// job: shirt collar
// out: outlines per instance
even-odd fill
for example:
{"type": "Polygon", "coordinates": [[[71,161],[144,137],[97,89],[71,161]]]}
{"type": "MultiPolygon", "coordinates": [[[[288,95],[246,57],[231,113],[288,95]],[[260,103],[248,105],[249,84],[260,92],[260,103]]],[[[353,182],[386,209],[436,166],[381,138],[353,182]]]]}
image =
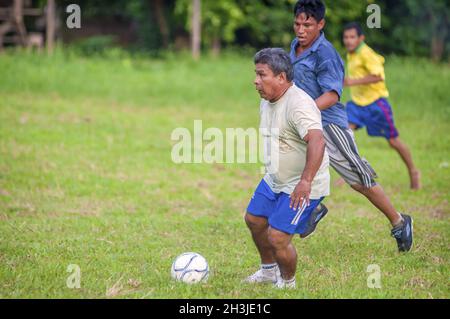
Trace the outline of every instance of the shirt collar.
{"type": "Polygon", "coordinates": [[[355,53],[359,53],[362,48],[365,44],[365,43],[366,42],[362,41],[355,50],[355,53]]]}
{"type": "Polygon", "coordinates": [[[347,52],[347,57],[352,57],[358,55],[361,51],[362,48],[366,45],[364,41],[362,42],[361,42],[353,52],[347,52]]]}
{"type": "MultiPolygon", "coordinates": [[[[304,56],[310,52],[315,52],[323,42],[325,39],[324,32],[322,31],[320,31],[320,35],[319,36],[313,43],[311,47],[310,47],[301,54],[300,56],[304,56]]],[[[296,55],[296,48],[298,44],[298,38],[296,37],[293,42],[291,47],[293,54],[294,59],[296,55]]]]}
{"type": "Polygon", "coordinates": [[[320,31],[320,35],[319,36],[314,42],[310,48],[311,51],[313,52],[317,51],[317,50],[320,45],[324,40],[325,39],[324,32],[322,31],[320,31]]]}
{"type": "Polygon", "coordinates": [[[295,85],[295,84],[292,80],[292,82],[291,86],[288,87],[284,93],[277,101],[273,102],[268,101],[269,104],[272,105],[272,106],[277,104],[284,100],[288,93],[295,85]]]}

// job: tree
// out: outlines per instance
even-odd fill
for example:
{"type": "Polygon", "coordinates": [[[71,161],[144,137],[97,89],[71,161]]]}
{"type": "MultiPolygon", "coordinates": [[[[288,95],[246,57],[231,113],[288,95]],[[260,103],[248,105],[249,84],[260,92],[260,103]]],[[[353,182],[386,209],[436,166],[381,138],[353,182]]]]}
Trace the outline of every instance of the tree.
{"type": "Polygon", "coordinates": [[[201,39],[201,1],[199,0],[192,0],[192,30],[191,37],[192,45],[191,43],[192,49],[192,54],[194,58],[194,59],[198,59],[200,55],[201,39]]]}
{"type": "MultiPolygon", "coordinates": [[[[202,33],[202,41],[204,44],[212,49],[213,53],[217,54],[220,52],[221,42],[230,43],[235,40],[235,30],[242,25],[244,21],[244,15],[236,0],[222,0],[220,1],[205,1],[203,2],[200,10],[202,19],[201,23],[202,33]]],[[[178,0],[176,3],[175,10],[176,14],[181,18],[192,15],[193,11],[193,5],[196,0],[178,0]]],[[[192,22],[190,19],[186,19],[186,29],[192,29],[192,22]]]]}
{"type": "Polygon", "coordinates": [[[413,0],[406,0],[406,6],[411,14],[408,23],[403,26],[406,27],[424,29],[425,32],[422,32],[421,37],[417,40],[426,42],[429,49],[429,54],[432,59],[436,61],[441,60],[444,54],[446,42],[449,40],[449,29],[450,7],[446,0],[436,0],[425,3],[423,1],[413,0]]]}
{"type": "Polygon", "coordinates": [[[344,0],[338,1],[326,1],[326,18],[325,16],[326,24],[325,29],[327,37],[337,49],[342,49],[342,37],[343,27],[346,23],[354,21],[360,22],[362,26],[365,25],[367,17],[366,8],[369,3],[364,1],[344,0]]]}
{"type": "Polygon", "coordinates": [[[150,0],[152,6],[150,7],[154,9],[154,15],[156,18],[157,23],[159,27],[159,30],[161,35],[163,48],[167,48],[169,44],[169,28],[165,17],[164,10],[164,5],[163,0],[150,0]]]}

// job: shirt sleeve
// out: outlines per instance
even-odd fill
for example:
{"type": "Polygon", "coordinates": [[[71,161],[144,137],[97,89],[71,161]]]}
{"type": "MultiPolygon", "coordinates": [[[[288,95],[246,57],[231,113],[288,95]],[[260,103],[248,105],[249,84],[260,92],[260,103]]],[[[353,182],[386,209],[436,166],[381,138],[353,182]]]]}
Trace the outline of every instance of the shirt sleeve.
{"type": "Polygon", "coordinates": [[[328,59],[318,64],[317,75],[317,80],[319,85],[324,93],[331,91],[334,91],[341,97],[343,89],[344,71],[342,65],[335,59],[328,59]]]}
{"type": "Polygon", "coordinates": [[[309,101],[301,101],[301,104],[297,104],[292,107],[289,113],[290,121],[291,125],[297,130],[299,134],[302,139],[307,135],[309,130],[316,129],[322,130],[322,126],[321,115],[320,111],[317,107],[313,100],[309,101]]]}
{"type": "Polygon", "coordinates": [[[384,58],[371,50],[366,50],[368,51],[364,52],[363,57],[364,65],[367,70],[369,74],[373,75],[380,76],[384,79],[385,79],[384,65],[384,58]]]}

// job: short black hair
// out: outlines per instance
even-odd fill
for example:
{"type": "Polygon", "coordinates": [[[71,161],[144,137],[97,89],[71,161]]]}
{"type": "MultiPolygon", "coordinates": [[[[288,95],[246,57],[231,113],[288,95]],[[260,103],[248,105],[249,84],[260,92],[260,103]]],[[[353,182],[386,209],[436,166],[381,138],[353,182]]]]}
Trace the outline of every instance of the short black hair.
{"type": "Polygon", "coordinates": [[[254,57],[254,63],[257,64],[259,63],[263,64],[267,64],[274,74],[274,75],[278,75],[283,72],[286,74],[286,79],[290,82],[294,79],[294,72],[292,64],[289,56],[287,52],[281,48],[266,48],[257,52],[254,57]]]}
{"type": "Polygon", "coordinates": [[[294,16],[297,17],[300,13],[305,13],[306,17],[308,18],[312,16],[313,17],[314,17],[317,22],[320,22],[323,18],[324,20],[326,9],[324,3],[320,0],[298,0],[294,8],[294,16]]]}
{"type": "Polygon", "coordinates": [[[363,30],[361,26],[358,22],[350,22],[345,25],[343,31],[344,32],[348,30],[355,29],[357,32],[358,36],[360,36],[364,34],[363,30]]]}

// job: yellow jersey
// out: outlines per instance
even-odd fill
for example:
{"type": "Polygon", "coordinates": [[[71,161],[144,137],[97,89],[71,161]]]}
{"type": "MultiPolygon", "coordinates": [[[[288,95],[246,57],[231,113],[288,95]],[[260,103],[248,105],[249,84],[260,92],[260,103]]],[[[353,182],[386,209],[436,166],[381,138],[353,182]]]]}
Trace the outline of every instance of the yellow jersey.
{"type": "Polygon", "coordinates": [[[381,76],[383,80],[379,82],[370,84],[350,86],[351,97],[354,103],[361,106],[366,106],[372,103],[382,97],[387,98],[389,94],[385,84],[384,57],[378,54],[366,44],[363,41],[358,48],[352,53],[347,53],[347,62],[348,74],[350,78],[355,79],[363,78],[368,75],[374,75],[381,76]]]}

